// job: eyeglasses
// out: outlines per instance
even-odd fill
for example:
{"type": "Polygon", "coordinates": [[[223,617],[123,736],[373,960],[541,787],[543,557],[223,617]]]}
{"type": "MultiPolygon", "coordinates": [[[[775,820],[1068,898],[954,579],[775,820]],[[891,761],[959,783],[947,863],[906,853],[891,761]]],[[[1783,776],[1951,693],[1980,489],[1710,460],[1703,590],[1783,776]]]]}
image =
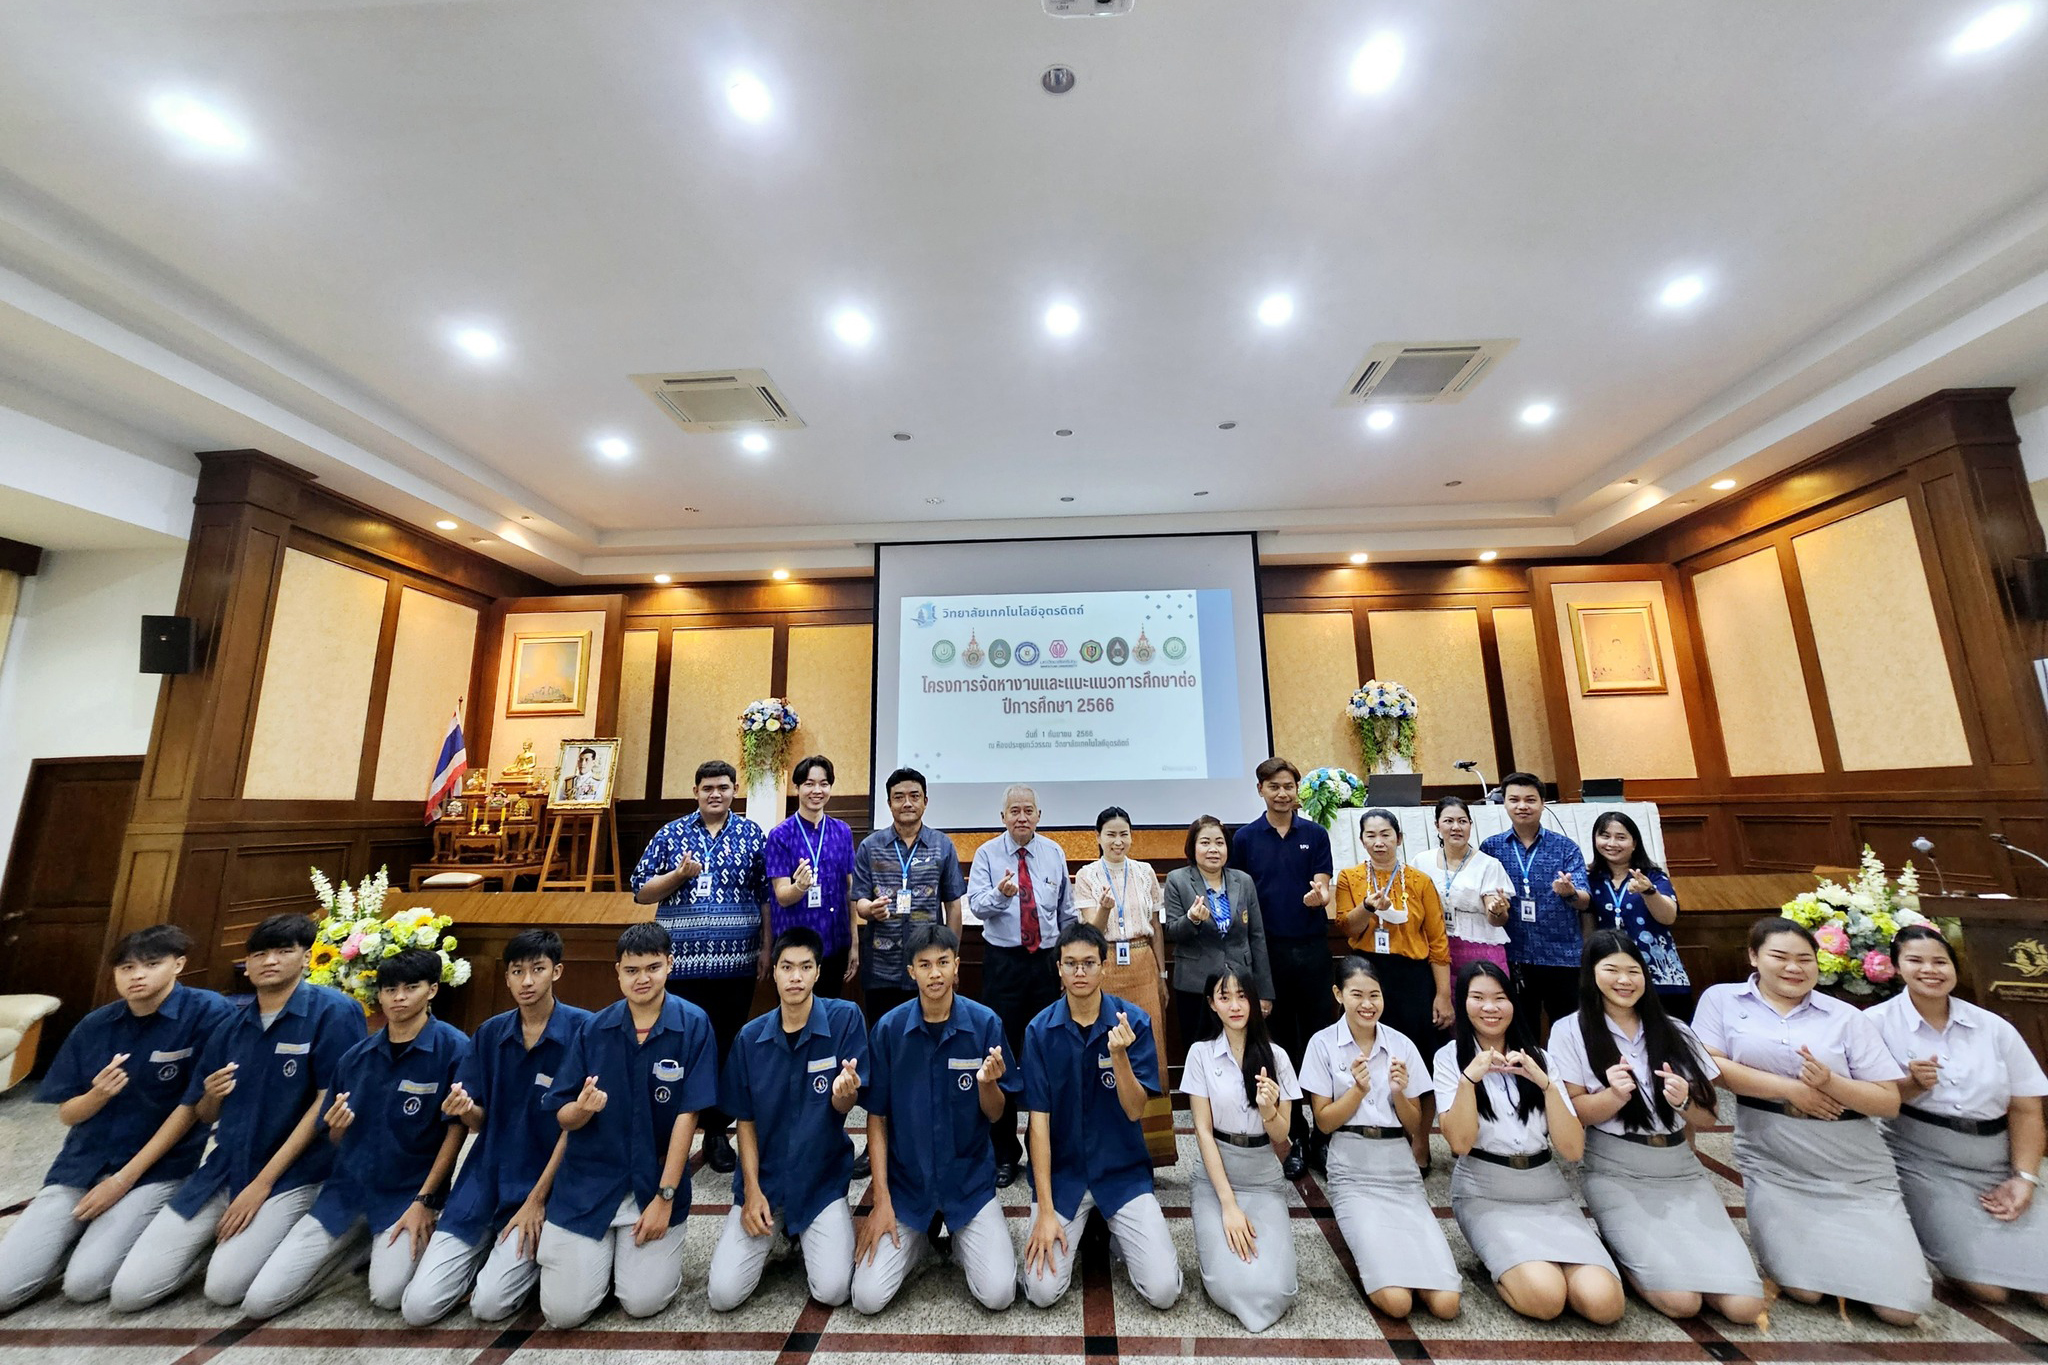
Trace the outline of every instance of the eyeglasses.
{"type": "Polygon", "coordinates": [[[1096,973],[1102,968],[1101,960],[1080,961],[1063,959],[1058,964],[1061,971],[1071,975],[1081,976],[1096,973]]]}

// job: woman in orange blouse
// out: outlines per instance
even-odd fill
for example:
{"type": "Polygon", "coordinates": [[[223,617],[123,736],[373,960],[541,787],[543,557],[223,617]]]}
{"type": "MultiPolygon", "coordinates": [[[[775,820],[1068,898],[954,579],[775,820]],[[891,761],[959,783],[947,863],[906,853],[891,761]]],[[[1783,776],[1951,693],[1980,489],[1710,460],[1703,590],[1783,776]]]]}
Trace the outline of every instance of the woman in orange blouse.
{"type": "MultiPolygon", "coordinates": [[[[1368,958],[1383,986],[1387,1003],[1382,1025],[1402,1033],[1428,1057],[1448,1041],[1452,1018],[1449,946],[1443,908],[1433,879],[1401,858],[1401,832],[1393,812],[1373,807],[1360,816],[1360,836],[1367,855],[1366,862],[1344,870],[1337,879],[1332,913],[1353,948],[1368,958]]],[[[1422,1122],[1410,1141],[1417,1164],[1426,1171],[1430,1164],[1428,1133],[1434,1117],[1434,1096],[1422,1099],[1422,1122]]]]}

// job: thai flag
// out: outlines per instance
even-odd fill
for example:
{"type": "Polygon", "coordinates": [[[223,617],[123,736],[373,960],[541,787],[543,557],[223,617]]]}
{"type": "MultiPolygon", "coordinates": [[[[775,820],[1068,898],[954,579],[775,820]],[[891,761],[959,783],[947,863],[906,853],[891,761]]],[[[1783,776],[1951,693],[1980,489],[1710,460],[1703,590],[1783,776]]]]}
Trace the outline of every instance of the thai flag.
{"type": "Polygon", "coordinates": [[[467,767],[459,704],[441,747],[425,805],[425,822],[431,824],[436,820],[444,801],[455,793],[467,767]]]}

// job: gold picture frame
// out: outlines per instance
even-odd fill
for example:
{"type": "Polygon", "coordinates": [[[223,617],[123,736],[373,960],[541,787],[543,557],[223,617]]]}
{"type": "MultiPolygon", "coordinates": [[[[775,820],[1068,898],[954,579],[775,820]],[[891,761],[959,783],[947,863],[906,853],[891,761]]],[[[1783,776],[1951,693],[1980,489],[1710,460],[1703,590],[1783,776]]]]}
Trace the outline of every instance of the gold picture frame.
{"type": "Polygon", "coordinates": [[[1668,692],[1653,604],[1649,602],[1622,603],[1573,603],[1569,608],[1581,695],[1655,694],[1668,692]]]}
{"type": "Polygon", "coordinates": [[[622,740],[614,738],[563,739],[559,747],[559,761],[551,783],[549,807],[551,811],[583,811],[605,809],[612,804],[615,792],[618,753],[622,740]]]}
{"type": "Polygon", "coordinates": [[[587,689],[592,632],[516,634],[513,639],[511,672],[505,712],[506,717],[566,716],[583,714],[587,708],[587,689]]]}

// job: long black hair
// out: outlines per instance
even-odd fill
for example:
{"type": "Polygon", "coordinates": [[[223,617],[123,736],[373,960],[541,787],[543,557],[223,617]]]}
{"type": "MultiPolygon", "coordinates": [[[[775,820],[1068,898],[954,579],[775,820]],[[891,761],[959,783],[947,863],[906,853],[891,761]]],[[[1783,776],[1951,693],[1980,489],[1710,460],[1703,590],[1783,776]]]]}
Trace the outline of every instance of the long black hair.
{"type": "Polygon", "coordinates": [[[1664,870],[1648,855],[1639,827],[1629,815],[1617,810],[1609,810],[1596,817],[1589,836],[1593,842],[1588,862],[1590,867],[1597,867],[1603,877],[1608,875],[1606,859],[1598,852],[1597,839],[1601,832],[1611,825],[1618,824],[1627,832],[1633,842],[1628,865],[1648,876],[1664,875],[1664,870]]]}
{"type": "MultiPolygon", "coordinates": [[[[1467,999],[1472,981],[1483,976],[1495,981],[1510,999],[1511,1015],[1504,1036],[1504,1051],[1523,1051],[1547,1072],[1549,1067],[1548,1057],[1537,1044],[1518,1009],[1513,1008],[1513,990],[1506,972],[1494,962],[1481,959],[1469,962],[1458,972],[1454,993],[1454,1016],[1456,1057],[1461,1071],[1469,1065],[1478,1052],[1475,1028],[1471,1020],[1467,999]]],[[[1515,1076],[1517,1116],[1525,1121],[1544,1106],[1543,1093],[1528,1077],[1515,1076]]],[[[1475,1086],[1476,1105],[1481,1116],[1489,1121],[1495,1117],[1487,1087],[1483,1082],[1475,1086]]]]}
{"type": "MultiPolygon", "coordinates": [[[[1255,988],[1234,970],[1227,967],[1208,976],[1203,993],[1204,1000],[1212,1004],[1219,988],[1227,983],[1235,983],[1246,995],[1250,1003],[1246,1024],[1241,1069],[1247,1104],[1257,1109],[1257,1076],[1262,1069],[1277,1085],[1281,1080],[1274,1059],[1274,1049],[1264,1015],[1258,1004],[1255,988]]],[[[1221,1017],[1211,1008],[1210,1023],[1204,1039],[1221,1034],[1223,1027],[1221,1017]]]]}
{"type": "Polygon", "coordinates": [[[1640,1084],[1617,1114],[1628,1131],[1654,1131],[1680,1126],[1655,1074],[1666,1065],[1690,1087],[1691,1102],[1712,1111],[1717,1098],[1696,1043],[1668,1014],[1651,982],[1648,967],[1637,945],[1625,934],[1612,929],[1596,931],[1587,939],[1582,954],[1579,994],[1578,1027],[1592,1074],[1604,1080],[1607,1070],[1622,1060],[1615,1038],[1606,1026],[1605,1003],[1597,982],[1596,965],[1608,956],[1623,955],[1632,959],[1643,972],[1645,987],[1634,1008],[1644,1039],[1652,1080],[1647,1086],[1640,1084]]]}

